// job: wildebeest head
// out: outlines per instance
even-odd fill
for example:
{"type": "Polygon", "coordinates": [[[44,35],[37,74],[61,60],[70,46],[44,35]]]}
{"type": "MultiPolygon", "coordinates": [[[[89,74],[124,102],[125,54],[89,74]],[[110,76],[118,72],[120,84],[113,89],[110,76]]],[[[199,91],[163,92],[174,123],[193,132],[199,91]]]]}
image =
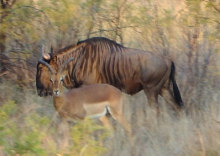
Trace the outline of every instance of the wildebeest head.
{"type": "Polygon", "coordinates": [[[49,77],[49,70],[46,66],[41,63],[38,63],[37,67],[36,82],[37,91],[39,96],[43,96],[52,95],[52,88],[51,83],[49,77]]]}
{"type": "Polygon", "coordinates": [[[48,66],[43,63],[42,64],[42,59],[45,62],[49,63],[53,60],[51,60],[52,48],[51,50],[51,54],[45,53],[44,48],[43,50],[43,45],[42,48],[42,58],[38,61],[37,68],[36,79],[36,83],[37,91],[39,96],[43,96],[52,95],[52,85],[50,81],[50,70],[55,70],[53,69],[48,68],[48,66]]]}

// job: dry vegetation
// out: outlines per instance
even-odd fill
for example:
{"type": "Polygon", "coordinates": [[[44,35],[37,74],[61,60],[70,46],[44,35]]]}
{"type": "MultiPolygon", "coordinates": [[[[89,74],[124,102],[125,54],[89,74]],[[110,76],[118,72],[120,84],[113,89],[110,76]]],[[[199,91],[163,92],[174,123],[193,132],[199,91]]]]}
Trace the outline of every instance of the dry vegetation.
{"type": "Polygon", "coordinates": [[[146,98],[142,92],[133,97],[126,95],[124,100],[125,104],[124,110],[126,117],[132,126],[134,144],[130,143],[122,127],[115,121],[111,120],[115,128],[115,133],[112,134],[102,127],[98,121],[92,121],[88,120],[70,125],[71,131],[69,138],[70,144],[66,147],[61,146],[62,137],[58,131],[59,118],[56,113],[52,104],[51,98],[43,98],[36,96],[32,89],[20,93],[18,88],[7,83],[2,85],[0,89],[1,93],[5,92],[5,101],[1,104],[0,117],[0,155],[54,155],[58,154],[69,155],[79,155],[92,156],[94,155],[119,156],[126,155],[143,156],[147,155],[152,156],[168,156],[175,155],[184,156],[188,155],[197,156],[218,156],[220,144],[220,118],[219,113],[220,109],[219,102],[219,91],[211,91],[212,95],[207,101],[208,103],[199,110],[193,109],[189,111],[187,115],[178,117],[161,98],[160,100],[162,112],[160,118],[156,119],[155,110],[146,105],[146,98]]]}
{"type": "Polygon", "coordinates": [[[0,10],[0,133],[0,156],[17,155],[47,155],[94,156],[98,155],[113,156],[214,156],[220,155],[220,61],[219,51],[220,27],[220,0],[140,0],[136,1],[130,0],[87,0],[77,1],[65,0],[61,1],[51,0],[10,0],[6,1],[2,0],[0,10]],[[43,98],[37,96],[35,86],[35,70],[37,61],[40,56],[40,47],[43,43],[49,48],[51,44],[57,49],[75,43],[79,40],[94,36],[103,36],[117,41],[125,46],[152,51],[172,57],[177,67],[176,79],[179,86],[186,106],[184,115],[178,117],[172,109],[160,98],[162,114],[157,120],[154,109],[148,106],[147,99],[142,92],[134,96],[124,95],[125,106],[124,110],[127,120],[131,123],[134,143],[130,144],[121,126],[111,119],[116,129],[114,135],[110,133],[96,121],[87,120],[76,124],[70,124],[71,132],[69,138],[70,144],[66,147],[62,147],[62,138],[57,129],[59,118],[53,107],[51,97],[43,98]]]}

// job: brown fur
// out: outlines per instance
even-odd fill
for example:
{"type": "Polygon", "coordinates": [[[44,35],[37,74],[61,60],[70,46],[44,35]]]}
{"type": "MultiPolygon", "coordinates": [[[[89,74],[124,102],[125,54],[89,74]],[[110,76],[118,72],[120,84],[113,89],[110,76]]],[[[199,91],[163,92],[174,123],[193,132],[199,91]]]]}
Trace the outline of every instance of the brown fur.
{"type": "Polygon", "coordinates": [[[129,135],[131,134],[131,130],[130,126],[124,118],[123,113],[122,99],[122,95],[121,91],[114,87],[110,85],[106,84],[96,84],[80,87],[81,88],[72,89],[66,92],[63,91],[63,80],[65,73],[51,73],[50,79],[52,83],[53,91],[53,100],[54,106],[57,111],[61,117],[64,121],[69,120],[74,120],[78,119],[82,120],[86,117],[96,116],[102,121],[104,125],[108,125],[109,127],[109,122],[106,116],[109,112],[113,118],[119,122],[124,128],[129,135]]]}
{"type": "MultiPolygon", "coordinates": [[[[71,57],[75,59],[67,67],[68,73],[64,81],[64,85],[68,88],[78,87],[83,84],[86,85],[97,83],[105,83],[110,84],[129,94],[134,94],[144,89],[150,103],[158,103],[157,100],[159,94],[163,96],[167,102],[168,102],[173,106],[179,108],[183,106],[183,104],[180,95],[179,101],[175,101],[173,92],[170,88],[170,83],[173,83],[175,73],[173,72],[171,78],[171,65],[174,65],[170,59],[156,53],[133,49],[124,47],[111,40],[104,38],[93,38],[80,42],[75,46],[71,46],[61,50],[54,54],[50,60],[48,61],[50,65],[56,69],[64,62],[71,57]]],[[[51,93],[51,86],[48,77],[48,71],[45,66],[39,63],[37,67],[37,72],[36,83],[39,95],[45,96],[51,93]]]]}

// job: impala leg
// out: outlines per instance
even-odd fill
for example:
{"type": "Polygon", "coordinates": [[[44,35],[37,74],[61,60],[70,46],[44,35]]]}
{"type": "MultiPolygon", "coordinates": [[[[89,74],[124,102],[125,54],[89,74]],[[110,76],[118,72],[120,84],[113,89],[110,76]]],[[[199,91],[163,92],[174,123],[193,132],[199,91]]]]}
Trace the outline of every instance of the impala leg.
{"type": "Polygon", "coordinates": [[[62,119],[58,127],[58,133],[59,133],[61,138],[60,139],[61,142],[59,144],[61,145],[58,145],[62,148],[60,149],[63,149],[69,146],[69,139],[68,139],[70,135],[69,134],[69,126],[67,121],[63,119],[62,119]]]}
{"type": "Polygon", "coordinates": [[[110,130],[113,131],[113,127],[109,120],[107,116],[106,115],[99,118],[99,119],[102,123],[104,126],[105,127],[110,130]]]}
{"type": "Polygon", "coordinates": [[[124,117],[123,113],[122,102],[122,101],[118,103],[117,101],[116,104],[112,104],[112,106],[110,106],[110,110],[109,111],[113,118],[121,125],[122,125],[129,137],[130,135],[131,137],[132,132],[131,134],[131,127],[130,125],[124,117]]]}
{"type": "Polygon", "coordinates": [[[127,121],[122,114],[116,114],[112,115],[114,119],[122,125],[128,135],[131,136],[132,132],[131,131],[131,127],[129,123],[127,121]]]}
{"type": "Polygon", "coordinates": [[[123,127],[128,137],[129,142],[133,145],[134,141],[133,143],[133,138],[132,134],[131,127],[130,125],[124,117],[122,113],[121,113],[113,112],[115,113],[111,113],[112,117],[123,127]]]}

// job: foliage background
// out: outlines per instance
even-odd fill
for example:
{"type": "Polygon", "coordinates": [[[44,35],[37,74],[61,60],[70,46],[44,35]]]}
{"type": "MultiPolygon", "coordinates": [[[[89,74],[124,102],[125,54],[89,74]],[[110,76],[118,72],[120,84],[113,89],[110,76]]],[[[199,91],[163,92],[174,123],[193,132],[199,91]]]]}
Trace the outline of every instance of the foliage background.
{"type": "Polygon", "coordinates": [[[87,155],[105,155],[109,156],[126,155],[164,155],[176,155],[215,156],[220,155],[220,107],[219,103],[220,99],[220,60],[219,52],[220,44],[220,0],[80,0],[1,0],[0,15],[0,121],[0,155],[87,155]],[[35,77],[37,60],[41,57],[40,47],[43,43],[49,52],[51,44],[56,50],[71,44],[75,45],[77,41],[96,36],[102,36],[112,39],[125,46],[154,52],[169,56],[174,60],[177,70],[176,76],[186,107],[186,116],[176,119],[170,109],[162,99],[160,99],[162,116],[159,122],[155,119],[154,111],[146,104],[147,100],[142,92],[132,97],[125,95],[125,114],[133,129],[135,146],[131,147],[121,127],[113,121],[116,129],[115,135],[110,135],[101,127],[99,122],[89,120],[71,127],[71,136],[69,140],[73,143],[63,150],[58,145],[60,138],[57,134],[57,118],[50,98],[41,98],[37,96],[35,86],[35,77]]]}

